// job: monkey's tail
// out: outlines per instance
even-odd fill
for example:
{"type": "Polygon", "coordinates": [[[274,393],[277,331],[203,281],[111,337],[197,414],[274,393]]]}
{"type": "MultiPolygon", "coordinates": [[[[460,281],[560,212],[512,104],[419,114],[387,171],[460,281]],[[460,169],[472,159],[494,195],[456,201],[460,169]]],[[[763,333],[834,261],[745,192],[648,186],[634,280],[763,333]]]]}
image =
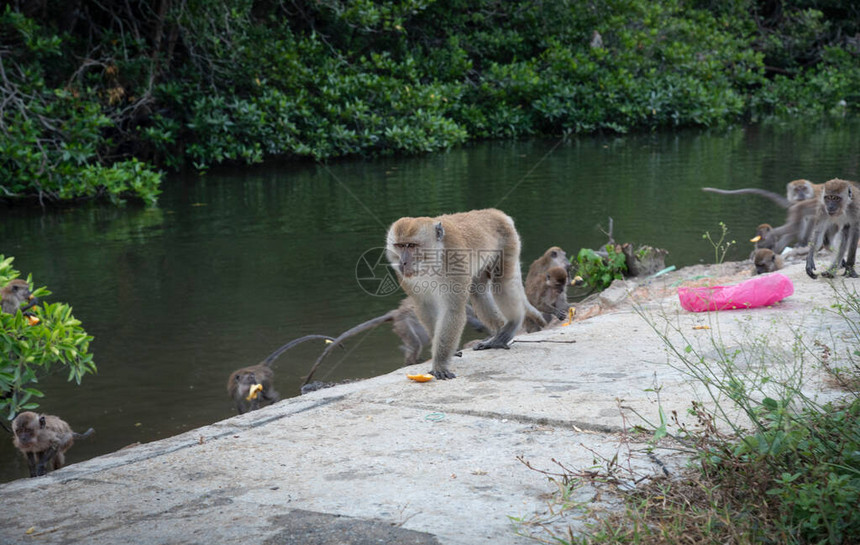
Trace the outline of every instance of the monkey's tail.
{"type": "Polygon", "coordinates": [[[94,429],[93,428],[89,428],[86,432],[81,433],[73,432],[72,434],[74,439],[84,439],[89,437],[94,433],[94,429]]]}
{"type": "Polygon", "coordinates": [[[311,340],[318,339],[325,339],[331,341],[335,341],[335,338],[323,335],[313,334],[311,335],[307,335],[290,341],[276,350],[265,359],[262,363],[263,365],[268,366],[284,352],[301,343],[311,340]]]}
{"type": "Polygon", "coordinates": [[[706,187],[702,187],[703,191],[727,195],[744,194],[756,194],[762,196],[771,200],[783,208],[788,208],[792,203],[785,197],[769,191],[757,188],[743,188],[735,190],[728,190],[706,187]]]}
{"type": "Polygon", "coordinates": [[[332,344],[328,345],[312,366],[302,385],[308,384],[319,365],[328,355],[333,349],[342,344],[344,340],[357,334],[377,326],[385,322],[393,320],[399,310],[394,309],[385,314],[362,323],[348,330],[332,340],[332,344]]]}

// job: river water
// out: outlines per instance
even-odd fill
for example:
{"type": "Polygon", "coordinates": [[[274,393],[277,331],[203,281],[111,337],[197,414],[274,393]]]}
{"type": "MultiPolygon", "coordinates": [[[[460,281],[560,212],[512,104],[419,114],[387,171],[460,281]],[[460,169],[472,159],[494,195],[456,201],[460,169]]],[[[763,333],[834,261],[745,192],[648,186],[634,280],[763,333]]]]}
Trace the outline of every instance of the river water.
{"type": "MultiPolygon", "coordinates": [[[[88,204],[56,210],[0,208],[0,253],[15,257],[14,267],[54,292],[51,300],[68,302],[94,339],[91,348],[100,371],[77,387],[60,372],[39,383],[46,395],[39,410],[61,416],[81,431],[92,425],[97,434],[73,447],[67,459],[73,463],[132,444],[171,436],[236,414],[224,388],[231,370],[258,362],[286,341],[312,332],[333,335],[396,307],[401,295],[374,296],[358,280],[364,253],[383,246],[386,227],[400,216],[430,215],[488,207],[499,207],[514,218],[522,238],[524,266],[555,244],[571,254],[605,244],[610,215],[614,220],[614,240],[668,249],[667,265],[681,266],[714,261],[714,250],[702,234],[719,234],[722,221],[735,241],[726,259],[742,259],[749,254],[754,227],[761,222],[782,223],[785,212],[761,197],[707,195],[700,187],[759,187],[783,194],[786,182],[803,177],[818,183],[834,177],[860,180],[860,123],[856,120],[827,125],[780,125],[719,131],[477,144],[425,157],[343,161],[324,165],[286,162],[168,177],[157,209],[147,210],[132,204],[122,208],[88,204]]],[[[402,365],[397,339],[387,324],[357,339],[318,369],[315,379],[331,381],[379,375],[402,365]]],[[[283,397],[294,396],[323,344],[311,341],[286,353],[275,363],[276,386],[283,397]]],[[[27,476],[26,463],[6,438],[0,441],[0,482],[27,476]]]]}

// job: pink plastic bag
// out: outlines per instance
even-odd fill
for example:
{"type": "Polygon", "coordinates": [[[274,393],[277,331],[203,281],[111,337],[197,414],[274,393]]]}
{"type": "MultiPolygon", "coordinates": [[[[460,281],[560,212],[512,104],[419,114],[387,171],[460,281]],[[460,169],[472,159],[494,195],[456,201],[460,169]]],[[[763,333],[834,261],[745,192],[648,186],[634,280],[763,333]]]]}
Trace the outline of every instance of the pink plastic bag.
{"type": "Polygon", "coordinates": [[[678,294],[682,307],[686,310],[696,312],[745,308],[751,308],[771,305],[793,294],[794,290],[791,280],[783,274],[775,273],[755,277],[735,285],[727,286],[698,287],[690,288],[678,288],[678,294]]]}

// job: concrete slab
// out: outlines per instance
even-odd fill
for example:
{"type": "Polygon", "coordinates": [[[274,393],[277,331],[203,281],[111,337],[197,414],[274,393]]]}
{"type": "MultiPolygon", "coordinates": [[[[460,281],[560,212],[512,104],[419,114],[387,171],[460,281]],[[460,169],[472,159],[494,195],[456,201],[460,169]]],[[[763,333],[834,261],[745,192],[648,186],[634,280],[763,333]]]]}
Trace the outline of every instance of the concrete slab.
{"type": "MultiPolygon", "coordinates": [[[[0,530],[0,543],[135,543],[368,543],[516,544],[533,542],[519,533],[511,518],[531,519],[549,511],[547,503],[556,487],[524,462],[549,470],[557,459],[569,468],[590,468],[598,457],[612,458],[621,448],[640,472],[662,471],[643,449],[646,438],[624,436],[622,431],[642,415],[656,421],[659,407],[684,415],[692,400],[709,398],[671,354],[656,332],[669,336],[678,347],[708,356],[723,348],[762,346],[762,355],[749,350],[738,357],[738,368],[779,376],[797,371],[791,347],[798,331],[809,346],[820,337],[838,358],[840,343],[851,341],[844,321],[826,310],[835,297],[829,281],[807,279],[800,263],[783,271],[795,282],[795,295],[771,308],[698,314],[681,311],[672,282],[697,276],[698,270],[683,270],[644,285],[625,298],[613,297],[612,310],[578,323],[519,337],[509,351],[466,351],[453,367],[458,379],[419,384],[406,380],[404,374],[427,370],[427,363],[372,379],[315,392],[171,438],[131,448],[67,467],[44,477],[0,485],[4,515],[0,530]]],[[[813,365],[806,365],[803,386],[806,392],[823,400],[838,396],[813,365]]],[[[702,269],[738,282],[748,274],[735,269],[702,269]]],[[[684,461],[658,448],[657,459],[671,466],[684,461]]],[[[559,518],[554,525],[560,529],[576,522],[559,518]]]]}

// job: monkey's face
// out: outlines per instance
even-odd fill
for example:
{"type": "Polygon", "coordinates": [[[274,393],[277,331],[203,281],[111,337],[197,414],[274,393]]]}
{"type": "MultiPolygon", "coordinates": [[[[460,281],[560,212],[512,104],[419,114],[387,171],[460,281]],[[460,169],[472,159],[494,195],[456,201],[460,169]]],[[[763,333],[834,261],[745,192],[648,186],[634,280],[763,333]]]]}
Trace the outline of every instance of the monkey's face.
{"type": "Polygon", "coordinates": [[[836,215],[840,212],[842,204],[842,197],[839,195],[824,194],[824,200],[825,208],[828,214],[828,215],[832,216],[836,215]]]}
{"type": "Polygon", "coordinates": [[[420,260],[420,246],[416,243],[406,242],[404,243],[396,243],[394,246],[398,255],[398,269],[403,276],[408,278],[414,276],[418,273],[418,263],[420,260]]]}
{"type": "Polygon", "coordinates": [[[754,259],[755,273],[758,274],[768,273],[777,270],[776,261],[776,256],[772,251],[766,250],[762,250],[757,252],[754,259]]]}
{"type": "Polygon", "coordinates": [[[19,304],[30,299],[32,296],[26,281],[20,279],[16,279],[9,282],[3,290],[4,299],[9,298],[15,301],[19,304]]]}
{"type": "Polygon", "coordinates": [[[419,275],[429,256],[437,255],[435,248],[442,245],[444,230],[440,223],[434,224],[430,218],[402,218],[393,224],[388,233],[387,240],[387,256],[391,264],[396,267],[402,277],[409,278],[419,275]]]}
{"type": "Polygon", "coordinates": [[[251,372],[244,372],[236,375],[235,381],[238,393],[244,396],[248,394],[252,386],[258,383],[255,373],[251,372]]]}
{"type": "Polygon", "coordinates": [[[791,201],[797,201],[806,200],[814,197],[814,189],[811,183],[807,180],[795,180],[788,183],[788,199],[791,201]]]}
{"type": "Polygon", "coordinates": [[[40,418],[33,413],[25,412],[18,415],[13,422],[13,432],[17,441],[19,448],[26,448],[36,443],[39,434],[39,430],[45,426],[44,417],[40,418]]]}

